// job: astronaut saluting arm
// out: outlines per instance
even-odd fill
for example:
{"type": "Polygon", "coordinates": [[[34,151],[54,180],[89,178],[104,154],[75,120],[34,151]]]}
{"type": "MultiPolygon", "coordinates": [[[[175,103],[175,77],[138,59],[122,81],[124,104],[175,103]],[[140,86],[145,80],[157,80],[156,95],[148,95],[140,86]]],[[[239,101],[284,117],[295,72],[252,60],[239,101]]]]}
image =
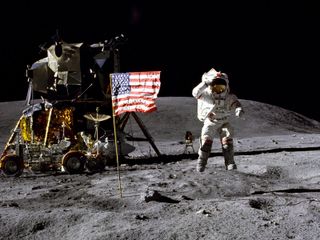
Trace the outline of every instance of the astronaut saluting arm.
{"type": "Polygon", "coordinates": [[[211,70],[202,75],[202,81],[193,89],[192,94],[198,101],[197,109],[198,119],[203,122],[203,126],[201,132],[200,147],[198,152],[199,156],[197,162],[197,171],[202,172],[204,171],[211,151],[213,138],[215,134],[219,135],[226,168],[228,170],[236,169],[237,167],[234,161],[233,138],[233,129],[229,122],[229,117],[234,114],[237,118],[241,117],[244,112],[242,107],[236,95],[230,93],[228,76],[224,73],[219,72],[212,68],[211,70]]]}

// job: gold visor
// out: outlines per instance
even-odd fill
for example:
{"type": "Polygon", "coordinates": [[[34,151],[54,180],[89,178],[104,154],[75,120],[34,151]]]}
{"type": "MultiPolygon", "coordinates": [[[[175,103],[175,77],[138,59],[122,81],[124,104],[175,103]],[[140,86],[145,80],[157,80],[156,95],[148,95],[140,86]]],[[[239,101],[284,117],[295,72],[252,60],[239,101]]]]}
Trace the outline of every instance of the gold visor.
{"type": "Polygon", "coordinates": [[[215,84],[211,86],[211,90],[216,93],[218,94],[223,93],[226,89],[226,85],[222,84],[215,84]]]}

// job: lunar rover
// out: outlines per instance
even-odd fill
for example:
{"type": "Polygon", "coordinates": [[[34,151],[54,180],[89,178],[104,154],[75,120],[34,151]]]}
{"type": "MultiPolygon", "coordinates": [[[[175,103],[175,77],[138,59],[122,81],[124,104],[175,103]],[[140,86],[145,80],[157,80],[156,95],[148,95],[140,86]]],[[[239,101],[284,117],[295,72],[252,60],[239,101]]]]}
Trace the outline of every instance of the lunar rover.
{"type": "MultiPolygon", "coordinates": [[[[26,103],[26,107],[14,128],[1,156],[0,163],[0,169],[7,176],[20,176],[25,169],[35,171],[64,171],[70,173],[80,173],[86,170],[91,171],[103,170],[108,163],[112,163],[115,156],[114,131],[112,121],[112,111],[109,80],[109,72],[119,72],[119,48],[127,39],[121,35],[105,41],[89,45],[85,43],[67,43],[58,38],[51,42],[41,46],[47,56],[27,67],[26,75],[29,85],[26,103]],[[40,98],[35,98],[37,93],[40,98]]],[[[118,134],[117,142],[121,155],[127,154],[135,148],[125,142],[125,133],[117,128],[118,134]]],[[[120,118],[115,118],[117,126],[124,124],[120,118]]]]}

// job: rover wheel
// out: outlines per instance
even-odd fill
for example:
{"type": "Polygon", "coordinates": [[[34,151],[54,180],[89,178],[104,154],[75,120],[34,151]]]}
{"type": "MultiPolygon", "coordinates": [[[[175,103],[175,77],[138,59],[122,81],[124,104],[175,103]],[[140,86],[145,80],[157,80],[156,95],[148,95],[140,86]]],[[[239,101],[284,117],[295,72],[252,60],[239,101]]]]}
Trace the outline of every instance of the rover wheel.
{"type": "Polygon", "coordinates": [[[1,160],[1,169],[6,176],[12,176],[16,177],[21,175],[23,172],[24,165],[23,162],[19,156],[15,155],[5,155],[1,160]]]}
{"type": "Polygon", "coordinates": [[[105,170],[107,160],[106,157],[100,156],[99,156],[95,158],[91,158],[87,160],[85,165],[87,169],[91,172],[94,172],[101,171],[105,170]]]}
{"type": "Polygon", "coordinates": [[[86,158],[85,158],[84,154],[78,151],[69,151],[69,152],[65,154],[62,160],[63,168],[64,166],[65,171],[71,174],[81,173],[84,171],[84,167],[86,158]]]}

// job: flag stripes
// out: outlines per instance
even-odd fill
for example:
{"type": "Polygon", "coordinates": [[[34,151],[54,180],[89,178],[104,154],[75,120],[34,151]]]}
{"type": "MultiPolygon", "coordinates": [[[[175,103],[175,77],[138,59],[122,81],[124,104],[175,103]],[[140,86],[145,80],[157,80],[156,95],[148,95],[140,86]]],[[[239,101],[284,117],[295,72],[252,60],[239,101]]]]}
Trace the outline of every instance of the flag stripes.
{"type": "Polygon", "coordinates": [[[139,72],[119,73],[115,73],[111,74],[112,88],[112,102],[114,109],[115,116],[125,112],[151,112],[157,109],[155,102],[161,86],[160,79],[160,71],[153,71],[151,72],[139,72]]]}

